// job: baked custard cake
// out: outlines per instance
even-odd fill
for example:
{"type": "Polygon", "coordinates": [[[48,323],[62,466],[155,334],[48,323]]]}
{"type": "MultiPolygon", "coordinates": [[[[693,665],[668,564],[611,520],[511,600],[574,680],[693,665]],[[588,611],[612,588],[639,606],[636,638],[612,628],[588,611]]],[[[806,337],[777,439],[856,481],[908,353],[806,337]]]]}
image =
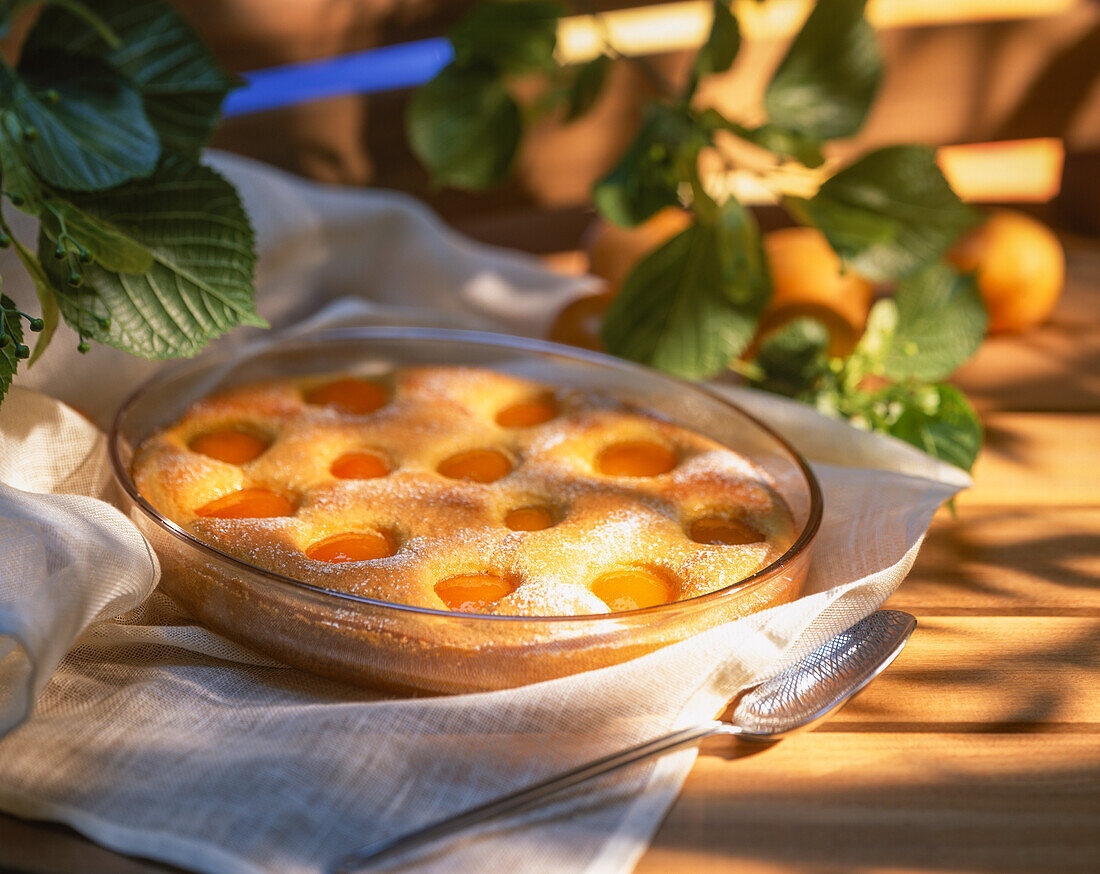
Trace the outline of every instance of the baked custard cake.
{"type": "Polygon", "coordinates": [[[792,516],[765,473],[741,455],[699,434],[602,396],[554,387],[497,371],[458,367],[406,368],[376,379],[342,374],[250,384],[197,402],[178,421],[142,442],[131,468],[137,489],[159,512],[214,548],[263,569],[325,588],[425,608],[488,614],[539,616],[589,615],[656,606],[729,587],[776,561],[795,540],[792,516]]]}

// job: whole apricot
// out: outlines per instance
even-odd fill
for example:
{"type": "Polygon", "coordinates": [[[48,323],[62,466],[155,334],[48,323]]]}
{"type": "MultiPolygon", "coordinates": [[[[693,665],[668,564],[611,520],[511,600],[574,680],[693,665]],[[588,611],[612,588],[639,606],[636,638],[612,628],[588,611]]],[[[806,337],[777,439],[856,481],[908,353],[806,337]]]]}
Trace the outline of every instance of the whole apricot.
{"type": "Polygon", "coordinates": [[[679,208],[671,207],[661,210],[645,222],[633,228],[624,228],[602,219],[597,220],[586,234],[588,241],[586,247],[589,259],[589,272],[605,280],[607,284],[605,291],[573,300],[560,311],[547,335],[553,341],[603,352],[603,346],[599,335],[603,317],[626,278],[641,258],[688,227],[692,222],[691,213],[679,208]]]}
{"type": "Polygon", "coordinates": [[[759,337],[798,317],[811,317],[820,320],[828,329],[830,337],[829,354],[836,356],[850,353],[863,331],[873,296],[873,286],[868,281],[844,266],[821,232],[809,227],[792,227],[771,232],[765,235],[763,243],[772,279],[772,297],[760,321],[759,337]]]}
{"type": "Polygon", "coordinates": [[[690,213],[680,208],[670,207],[661,210],[646,221],[633,228],[626,228],[601,220],[590,230],[591,240],[587,247],[589,258],[589,272],[606,280],[613,289],[617,289],[642,257],[688,227],[692,220],[690,213]]]}
{"type": "Polygon", "coordinates": [[[986,221],[966,233],[949,252],[948,259],[956,268],[964,272],[976,271],[978,288],[989,313],[989,332],[1016,332],[1041,324],[1052,312],[1064,287],[1066,266],[1064,249],[1055,234],[1041,222],[1021,212],[1001,209],[992,211],[986,221]]]}
{"type": "Polygon", "coordinates": [[[605,291],[600,293],[579,298],[566,305],[558,314],[548,333],[548,339],[556,342],[596,351],[604,351],[600,335],[600,330],[604,315],[616,296],[614,291],[605,291]]]}

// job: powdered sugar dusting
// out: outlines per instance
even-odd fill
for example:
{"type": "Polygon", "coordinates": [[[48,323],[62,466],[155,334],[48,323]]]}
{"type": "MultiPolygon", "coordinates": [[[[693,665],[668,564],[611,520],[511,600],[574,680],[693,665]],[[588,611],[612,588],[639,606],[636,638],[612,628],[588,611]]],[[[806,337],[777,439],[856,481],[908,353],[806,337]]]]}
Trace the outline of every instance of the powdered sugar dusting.
{"type": "Polygon", "coordinates": [[[514,615],[582,615],[608,611],[587,585],[610,569],[634,565],[656,569],[673,581],[683,598],[730,586],[775,560],[794,540],[791,515],[763,472],[744,457],[695,432],[601,396],[553,388],[533,381],[480,368],[420,367],[380,377],[390,401],[372,414],[353,414],[304,402],[302,389],[346,374],[262,383],[199,401],[175,424],[145,441],[135,457],[134,478],[145,497],[166,515],[212,545],[254,565],[321,586],[400,603],[447,609],[433,588],[440,580],[461,574],[489,572],[509,580],[516,588],[488,611],[514,615]],[[673,452],[678,463],[670,473],[648,478],[607,476],[597,472],[596,457],[609,444],[641,440],[660,444],[673,452]],[[264,519],[213,519],[197,517],[194,510],[219,497],[249,486],[272,489],[290,497],[297,508],[293,516],[264,519]],[[198,455],[186,448],[195,436],[226,425],[248,426],[272,440],[266,453],[240,467],[198,455]],[[382,532],[394,547],[394,554],[376,560],[344,563],[312,561],[304,553],[311,545],[334,535],[367,530],[382,532]],[[436,471],[443,459],[471,449],[491,449],[508,456],[513,468],[491,484],[449,479],[436,471]],[[764,542],[738,546],[710,546],[692,541],[686,532],[696,518],[712,514],[736,516],[764,535],[764,542]],[[546,423],[526,428],[500,428],[495,413],[509,405],[552,396],[558,415],[546,423]],[[342,454],[365,449],[385,457],[390,473],[371,479],[338,479],[329,468],[342,454]],[[536,505],[550,508],[556,524],[535,532],[510,531],[502,522],[511,508],[536,505]]]}

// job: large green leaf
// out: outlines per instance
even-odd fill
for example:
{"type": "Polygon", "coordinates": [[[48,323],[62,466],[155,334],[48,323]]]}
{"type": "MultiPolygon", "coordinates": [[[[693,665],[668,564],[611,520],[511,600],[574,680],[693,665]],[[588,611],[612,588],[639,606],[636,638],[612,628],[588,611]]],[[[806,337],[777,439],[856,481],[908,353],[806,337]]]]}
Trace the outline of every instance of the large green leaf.
{"type": "Polygon", "coordinates": [[[728,0],[712,0],[713,20],[707,39],[696,55],[691,72],[688,87],[688,94],[694,93],[698,83],[704,76],[728,70],[733,63],[740,48],[741,38],[738,22],[730,10],[728,0]]]}
{"type": "Polygon", "coordinates": [[[818,139],[827,139],[850,136],[860,129],[873,101],[882,73],[883,67],[873,31],[863,16],[865,0],[818,0],[806,22],[778,67],[765,92],[765,107],[770,121],[783,127],[818,139]]]}
{"type": "Polygon", "coordinates": [[[628,277],[605,318],[601,335],[610,352],[688,378],[705,378],[721,372],[751,341],[758,315],[767,301],[770,286],[759,236],[751,215],[732,200],[723,207],[715,225],[694,224],[643,259],[628,277]]]}
{"type": "Polygon", "coordinates": [[[921,449],[927,453],[968,471],[972,468],[982,443],[982,427],[976,413],[960,390],[948,385],[922,386],[904,405],[904,409],[888,429],[889,433],[921,449]]]}
{"type": "Polygon", "coordinates": [[[84,336],[148,359],[195,355],[208,341],[238,324],[265,325],[255,313],[252,274],[255,262],[252,229],[234,188],[212,170],[178,159],[169,159],[152,179],[79,200],[76,204],[95,220],[101,218],[153,254],[152,268],[144,274],[113,273],[96,264],[84,265],[85,282],[76,290],[66,285],[67,265],[51,258],[52,242],[42,234],[39,255],[52,280],[65,321],[84,336]]]}
{"type": "Polygon", "coordinates": [[[896,380],[911,378],[932,382],[947,377],[976,352],[985,335],[988,319],[974,277],[960,275],[942,263],[935,263],[902,281],[896,292],[897,324],[883,364],[885,375],[896,380]]]}
{"type": "Polygon", "coordinates": [[[40,218],[42,229],[55,244],[59,242],[63,231],[67,233],[72,242],[84,248],[96,262],[111,271],[133,273],[144,272],[152,266],[152,254],[129,235],[123,234],[102,218],[90,216],[71,201],[69,195],[47,188],[39,182],[25,162],[21,143],[11,131],[19,132],[9,117],[0,127],[0,164],[5,190],[19,199],[18,209],[40,218]]]}
{"type": "Polygon", "coordinates": [[[799,399],[811,397],[816,384],[827,367],[827,350],[830,337],[828,329],[818,320],[810,318],[797,318],[767,335],[761,343],[753,362],[759,371],[759,377],[753,382],[756,387],[775,393],[799,399]]]}
{"type": "Polygon", "coordinates": [[[812,199],[793,202],[825,235],[834,249],[855,271],[875,281],[902,278],[940,257],[956,238],[978,218],[955,194],[937,165],[933,150],[919,146],[892,146],[869,153],[827,180],[812,199]]]}
{"type": "Polygon", "coordinates": [[[461,67],[488,66],[510,75],[548,70],[554,66],[558,20],[567,12],[562,4],[541,0],[490,0],[477,4],[448,34],[455,53],[455,64],[461,67]]]}
{"type": "Polygon", "coordinates": [[[493,72],[486,69],[465,69],[452,64],[443,70],[437,77],[417,91],[409,106],[407,127],[410,144],[415,154],[429,170],[436,183],[465,189],[480,189],[499,182],[507,173],[519,144],[522,127],[519,107],[493,72]]]}
{"type": "Polygon", "coordinates": [[[152,252],[130,234],[117,229],[104,217],[90,215],[70,201],[54,196],[49,199],[49,205],[41,214],[42,230],[55,244],[59,241],[63,222],[68,235],[89,253],[94,261],[109,271],[120,273],[144,273],[152,268],[154,261],[152,252]]]}
{"type": "Polygon", "coordinates": [[[633,143],[610,173],[598,182],[593,191],[594,203],[603,216],[619,225],[634,226],[648,219],[662,208],[679,204],[679,185],[684,167],[694,160],[702,143],[697,128],[689,116],[663,104],[652,104],[633,143]]]}
{"type": "Polygon", "coordinates": [[[128,78],[141,94],[147,116],[156,129],[166,150],[195,158],[208,141],[219,118],[220,105],[228,91],[238,83],[225,73],[199,35],[179,12],[163,0],[88,0],[87,4],[121,40],[118,46],[110,47],[99,32],[79,16],[61,7],[46,8],[28,37],[25,51],[69,52],[100,57],[128,78]]]}
{"type": "Polygon", "coordinates": [[[100,60],[59,53],[24,52],[12,88],[13,111],[25,131],[33,130],[37,135],[24,137],[24,155],[37,174],[52,186],[75,191],[96,191],[151,175],[161,154],[161,142],[144,112],[141,96],[128,81],[100,60]]]}
{"type": "Polygon", "coordinates": [[[15,311],[15,303],[4,294],[0,299],[0,320],[3,334],[7,337],[7,341],[0,349],[0,398],[4,397],[10,386],[19,362],[16,352],[23,339],[21,318],[15,311]]]}

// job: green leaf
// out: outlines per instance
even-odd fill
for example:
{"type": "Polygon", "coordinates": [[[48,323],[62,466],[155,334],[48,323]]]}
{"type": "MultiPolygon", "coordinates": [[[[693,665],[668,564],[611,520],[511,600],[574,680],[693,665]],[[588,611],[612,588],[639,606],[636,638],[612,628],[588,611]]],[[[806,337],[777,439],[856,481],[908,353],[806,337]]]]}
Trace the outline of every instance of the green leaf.
{"type": "Polygon", "coordinates": [[[755,128],[741,128],[737,133],[745,139],[771,152],[784,159],[792,159],[809,168],[815,168],[823,164],[825,159],[822,153],[820,140],[797,131],[789,130],[772,123],[768,123],[755,128]]]}
{"type": "Polygon", "coordinates": [[[948,462],[967,471],[971,469],[981,447],[983,436],[981,423],[974,409],[959,390],[949,385],[923,386],[921,391],[913,394],[900,415],[888,428],[889,433],[921,449],[930,455],[948,462]]]}
{"type": "Polygon", "coordinates": [[[143,110],[141,95],[124,79],[101,61],[64,54],[23,53],[11,90],[12,110],[24,130],[24,153],[33,170],[50,185],[75,191],[101,190],[152,174],[162,150],[159,139],[143,110]],[[52,88],[61,98],[52,103],[44,93],[52,88]],[[27,132],[33,129],[38,135],[29,140],[27,132]]]}
{"type": "Polygon", "coordinates": [[[892,146],[869,153],[828,179],[812,199],[794,202],[825,235],[834,249],[855,271],[874,281],[902,278],[938,258],[966,228],[976,222],[977,214],[958,199],[937,165],[933,150],[919,146],[892,146]]]}
{"type": "Polygon", "coordinates": [[[480,69],[463,69],[452,64],[416,93],[410,104],[407,119],[407,130],[412,150],[428,169],[437,184],[469,189],[485,188],[502,180],[507,173],[519,144],[522,127],[520,109],[492,71],[480,69]]]}
{"type": "Polygon", "coordinates": [[[96,262],[108,271],[123,273],[144,273],[152,268],[154,261],[152,252],[132,236],[117,229],[106,219],[92,216],[72,203],[58,197],[51,197],[47,208],[42,213],[42,229],[54,243],[58,243],[63,221],[68,234],[88,251],[96,262]]]}
{"type": "Polygon", "coordinates": [[[860,129],[868,113],[881,79],[883,67],[873,31],[863,16],[865,0],[818,0],[807,20],[778,67],[765,92],[765,108],[771,122],[814,138],[827,139],[850,136],[860,129]]]}
{"type": "Polygon", "coordinates": [[[449,37],[454,49],[456,66],[467,68],[487,66],[510,75],[550,70],[554,65],[558,21],[565,13],[565,8],[559,3],[536,0],[513,0],[509,2],[491,0],[477,5],[450,31],[449,37]]]}
{"type": "Polygon", "coordinates": [[[23,341],[23,336],[21,318],[15,311],[17,305],[8,297],[3,294],[0,298],[0,320],[2,324],[3,333],[7,336],[8,341],[0,350],[0,400],[6,395],[18,366],[19,360],[16,355],[16,349],[23,341]]]}
{"type": "Polygon", "coordinates": [[[28,366],[33,365],[39,358],[50,343],[59,321],[59,308],[50,282],[36,256],[23,244],[13,236],[12,242],[16,252],[32,280],[42,309],[43,329],[38,335],[33,352],[28,361],[28,366]]]}
{"type": "Polygon", "coordinates": [[[795,319],[765,337],[761,343],[753,362],[761,372],[761,377],[753,381],[756,386],[768,391],[794,398],[803,399],[811,395],[818,380],[827,368],[827,350],[830,338],[828,329],[817,319],[803,317],[795,319]]]}
{"type": "Polygon", "coordinates": [[[741,38],[738,22],[730,10],[728,3],[721,0],[716,0],[712,3],[713,19],[707,40],[699,50],[694,60],[687,91],[687,97],[693,94],[700,80],[707,75],[722,72],[730,68],[740,48],[741,38]]]}
{"type": "Polygon", "coordinates": [[[52,242],[40,234],[40,259],[52,281],[64,319],[82,335],[145,358],[183,357],[195,354],[212,339],[238,324],[264,326],[254,309],[252,278],[255,261],[252,230],[235,189],[213,170],[178,159],[168,159],[151,179],[78,200],[76,204],[95,220],[102,219],[153,254],[153,267],[145,274],[114,273],[96,264],[83,265],[85,284],[76,290],[66,285],[67,265],[50,257],[52,242]]]}
{"type": "Polygon", "coordinates": [[[958,274],[945,264],[935,263],[900,282],[896,295],[897,326],[883,363],[885,375],[896,380],[912,378],[924,381],[932,381],[945,378],[976,352],[985,335],[988,318],[974,278],[958,274]]]}
{"type": "Polygon", "coordinates": [[[593,191],[594,203],[603,216],[619,225],[636,226],[663,208],[680,204],[678,192],[684,166],[693,163],[703,143],[701,135],[690,117],[663,104],[650,104],[646,117],[633,143],[610,173],[598,182],[593,191]]]}
{"type": "Polygon", "coordinates": [[[601,55],[578,66],[566,94],[566,110],[564,118],[566,122],[572,121],[586,114],[593,106],[601,93],[611,66],[611,58],[606,55],[601,55]]]}
{"type": "Polygon", "coordinates": [[[100,16],[94,12],[84,3],[79,0],[4,0],[0,5],[0,19],[4,19],[0,25],[0,35],[7,35],[11,19],[24,9],[37,5],[61,7],[81,19],[91,28],[96,31],[104,42],[113,47],[118,46],[120,41],[117,36],[100,16]]]}
{"type": "Polygon", "coordinates": [[[758,232],[751,215],[733,200],[724,204],[716,224],[694,224],[640,261],[626,280],[604,319],[602,337],[610,352],[688,378],[705,378],[721,372],[750,342],[759,314],[768,299],[770,286],[758,232]]]}
{"type": "Polygon", "coordinates": [[[27,164],[22,152],[21,129],[17,120],[5,114],[0,121],[0,171],[3,187],[19,210],[32,215],[39,215],[45,200],[45,195],[40,184],[27,164]]]}
{"type": "Polygon", "coordinates": [[[28,37],[25,51],[66,52],[98,57],[125,75],[141,95],[147,117],[156,129],[165,150],[196,158],[211,136],[226,94],[240,82],[226,74],[204,42],[183,16],[169,4],[160,0],[95,0],[89,4],[102,18],[104,24],[120,38],[121,44],[112,48],[95,29],[64,8],[46,8],[28,37]]]}
{"type": "Polygon", "coordinates": [[[8,130],[12,128],[11,119],[6,119],[4,125],[0,126],[0,167],[5,189],[23,202],[17,207],[22,211],[40,218],[43,229],[54,243],[59,241],[63,228],[76,243],[84,247],[96,261],[108,270],[133,273],[145,272],[152,266],[152,255],[147,249],[103,220],[89,215],[56,191],[48,191],[40,184],[22,158],[21,150],[8,130]]]}

